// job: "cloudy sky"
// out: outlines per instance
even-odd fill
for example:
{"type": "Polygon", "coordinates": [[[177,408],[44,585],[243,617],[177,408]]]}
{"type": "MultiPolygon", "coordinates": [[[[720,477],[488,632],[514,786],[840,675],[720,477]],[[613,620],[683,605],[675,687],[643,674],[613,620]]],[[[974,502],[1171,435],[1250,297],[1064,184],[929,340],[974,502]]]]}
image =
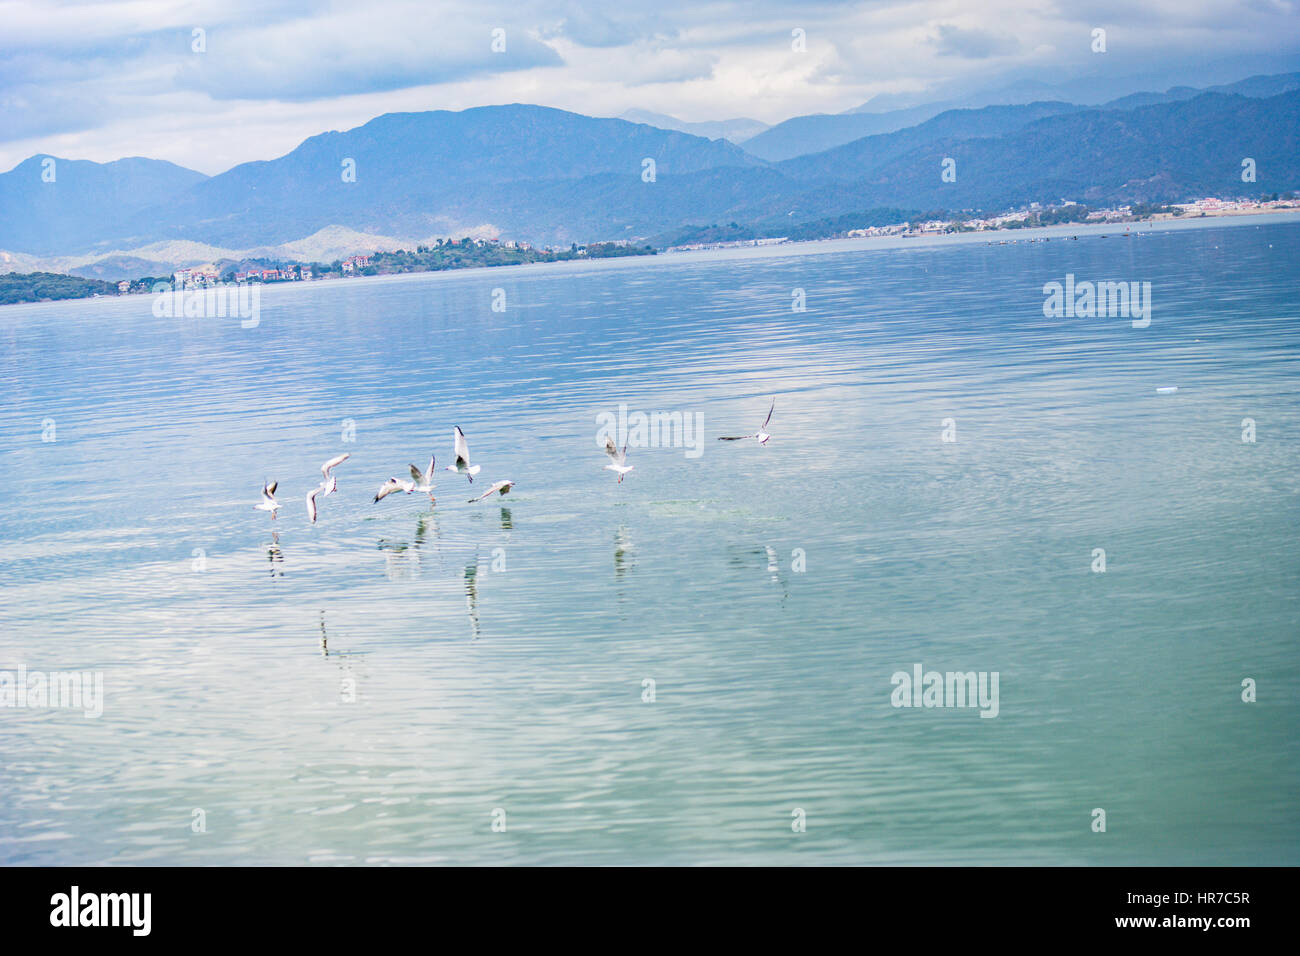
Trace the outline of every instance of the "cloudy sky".
{"type": "Polygon", "coordinates": [[[846,111],[876,96],[879,106],[905,105],[1031,82],[1131,90],[1232,81],[1250,74],[1300,68],[1300,0],[1069,0],[1032,2],[920,0],[803,3],[640,0],[598,3],[405,0],[168,2],[161,0],[77,3],[54,0],[0,0],[0,171],[36,153],[105,161],[135,154],[165,159],[212,174],[241,162],[280,156],[314,133],[356,126],[381,113],[529,102],[609,117],[637,107],[696,121],[749,117],[773,123],[801,113],[846,111]],[[1092,52],[1092,31],[1106,29],[1107,53],[1092,52]]]}

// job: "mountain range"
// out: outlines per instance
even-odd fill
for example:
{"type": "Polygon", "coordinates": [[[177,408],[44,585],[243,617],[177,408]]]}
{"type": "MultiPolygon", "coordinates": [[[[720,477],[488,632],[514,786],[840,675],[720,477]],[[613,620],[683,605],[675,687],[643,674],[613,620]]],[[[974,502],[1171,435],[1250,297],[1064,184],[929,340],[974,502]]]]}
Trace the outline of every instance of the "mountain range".
{"type": "Polygon", "coordinates": [[[314,135],[279,159],[246,163],[211,177],[164,162],[135,158],[103,164],[54,158],[52,182],[46,156],[34,156],[0,176],[0,251],[0,271],[47,267],[51,256],[81,274],[109,278],[204,260],[208,251],[334,252],[371,237],[405,245],[439,236],[497,236],[546,244],[632,239],[656,241],[692,225],[740,222],[779,234],[818,220],[873,220],[872,210],[1001,210],[1034,202],[1172,202],[1208,195],[1257,195],[1300,189],[1300,74],[1252,78],[1212,92],[1179,88],[1088,106],[1058,101],[948,109],[898,129],[865,135],[820,151],[773,161],[754,155],[747,147],[779,126],[741,144],[627,120],[594,118],[551,108],[518,104],[465,110],[386,114],[354,129],[314,135]],[[1242,160],[1254,159],[1258,181],[1242,183],[1242,160]],[[955,182],[940,177],[946,158],[954,161],[955,182]]]}
{"type": "MultiPolygon", "coordinates": [[[[840,114],[819,114],[797,117],[775,125],[745,141],[745,149],[753,155],[773,162],[826,150],[868,136],[904,129],[950,110],[973,110],[988,106],[1023,104],[1045,99],[1056,91],[1046,84],[1021,84],[1013,88],[1000,89],[963,98],[883,111],[870,108],[879,98],[840,114]]],[[[1137,93],[1118,98],[1094,108],[1124,109],[1191,98],[1205,92],[1267,97],[1300,88],[1300,72],[1268,76],[1256,76],[1238,82],[1199,89],[1188,87],[1174,87],[1162,93],[1137,93]]]]}

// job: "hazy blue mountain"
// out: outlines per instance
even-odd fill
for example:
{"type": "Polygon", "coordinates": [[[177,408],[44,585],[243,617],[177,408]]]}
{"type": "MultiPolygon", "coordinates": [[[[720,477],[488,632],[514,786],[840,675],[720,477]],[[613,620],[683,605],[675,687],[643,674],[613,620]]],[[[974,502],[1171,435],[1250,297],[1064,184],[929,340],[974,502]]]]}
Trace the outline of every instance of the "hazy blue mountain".
{"type": "MultiPolygon", "coordinates": [[[[1264,99],[1212,93],[1186,100],[1127,110],[1080,110],[1042,118],[1001,136],[942,139],[927,143],[873,167],[859,180],[838,183],[833,203],[823,187],[815,186],[791,203],[803,216],[826,215],[837,205],[840,209],[897,206],[926,209],[999,209],[1034,201],[1047,202],[1067,199],[1094,204],[1177,201],[1204,195],[1251,195],[1300,189],[1300,90],[1264,99]],[[1241,162],[1247,156],[1257,161],[1257,183],[1242,183],[1241,162]],[[944,157],[956,160],[957,182],[943,183],[940,174],[944,157]]],[[[765,212],[766,204],[754,204],[753,219],[765,212]]]]}
{"type": "Polygon", "coordinates": [[[1162,93],[1156,92],[1141,92],[1132,94],[1107,102],[1104,107],[1110,109],[1131,109],[1140,107],[1189,99],[1196,97],[1206,91],[1191,87],[1174,87],[1162,93]]]}
{"type": "MultiPolygon", "coordinates": [[[[766,167],[719,167],[663,178],[651,186],[624,175],[606,174],[574,182],[539,183],[513,197],[484,193],[459,197],[470,208],[491,209],[491,219],[558,240],[610,239],[668,235],[684,226],[717,223],[761,223],[768,235],[798,234],[802,222],[845,219],[851,213],[891,207],[914,210],[979,209],[999,211],[1014,205],[1070,199],[1104,205],[1132,201],[1179,201],[1206,194],[1247,195],[1300,189],[1300,91],[1267,99],[1215,94],[1128,111],[1072,108],[1055,114],[1058,104],[1041,104],[1044,115],[1000,135],[939,138],[899,152],[880,151],[866,172],[856,177],[817,168],[814,156],[766,167]],[[1259,182],[1241,183],[1241,159],[1247,155],[1258,161],[1259,182]],[[957,162],[957,183],[941,182],[942,159],[951,155],[957,162]]],[[[1024,108],[996,108],[992,117],[1009,118],[1024,108]]]]}
{"type": "Polygon", "coordinates": [[[1300,89],[1300,71],[1282,74],[1253,76],[1233,83],[1208,87],[1205,91],[1247,96],[1257,98],[1266,98],[1294,90],[1300,89]]]}
{"type": "Polygon", "coordinates": [[[67,269],[68,274],[85,278],[107,280],[132,279],[149,276],[169,276],[174,270],[174,264],[144,257],[129,255],[116,255],[107,257],[86,265],[67,269]]]}
{"type": "Polygon", "coordinates": [[[46,255],[84,248],[90,239],[116,235],[124,218],[143,208],[170,200],[208,178],[204,174],[163,161],[134,157],[103,163],[36,155],[0,176],[0,248],[46,255]],[[45,181],[46,159],[54,159],[52,182],[45,181]]]}
{"type": "Polygon", "coordinates": [[[737,144],[741,143],[770,128],[768,124],[749,118],[739,118],[720,121],[687,122],[668,115],[639,109],[632,109],[624,112],[619,118],[636,123],[641,123],[663,129],[683,132],[711,139],[723,138],[737,144]]]}
{"type": "Polygon", "coordinates": [[[858,180],[878,167],[923,145],[941,140],[1000,136],[1047,116],[1082,111],[1087,108],[1060,102],[1045,102],[1018,106],[991,106],[980,109],[948,110],[918,125],[894,132],[869,136],[822,152],[790,159],[778,164],[778,168],[794,178],[813,179],[858,180]]]}
{"type": "MultiPolygon", "coordinates": [[[[713,169],[662,179],[651,193],[615,179],[578,185],[598,198],[593,203],[570,202],[576,229],[606,227],[605,236],[671,236],[685,226],[735,223],[761,226],[761,235],[800,235],[803,223],[821,220],[878,225],[872,211],[890,208],[917,211],[970,209],[996,211],[1033,202],[1081,201],[1096,205],[1180,201],[1206,195],[1234,196],[1300,190],[1300,91],[1266,99],[1215,94],[1128,111],[1078,109],[1042,117],[1000,136],[937,139],[881,159],[861,177],[822,175],[809,156],[765,168],[713,169]],[[1241,183],[1241,159],[1255,158],[1260,176],[1255,184],[1241,183]],[[941,182],[942,159],[951,156],[957,161],[957,182],[941,182]],[[577,225],[596,206],[602,214],[577,225]]],[[[531,216],[556,205],[559,197],[536,194],[531,216]]]]}
{"type": "MultiPolygon", "coordinates": [[[[1097,102],[1094,97],[1066,98],[1064,91],[1083,92],[1079,84],[1053,85],[1032,80],[956,98],[881,112],[876,105],[912,101],[918,94],[878,96],[846,113],[813,115],[791,118],[746,141],[744,148],[754,156],[774,162],[825,151],[867,136],[892,132],[913,126],[950,110],[973,110],[996,105],[1032,105],[1034,101],[1085,103],[1097,102]]],[[[1174,87],[1164,92],[1139,92],[1113,99],[1092,108],[1125,109],[1190,99],[1205,92],[1215,92],[1263,98],[1300,88],[1300,72],[1255,77],[1207,88],[1174,87]]]]}
{"type": "Polygon", "coordinates": [[[921,108],[934,108],[939,112],[950,109],[975,109],[993,105],[1016,105],[1039,101],[1063,101],[1059,87],[1043,82],[1031,80],[957,95],[916,92],[901,94],[878,94],[859,106],[841,112],[848,114],[889,112],[897,110],[921,108]]]}
{"type": "Polygon", "coordinates": [[[816,114],[788,119],[745,141],[744,150],[754,156],[772,162],[823,151],[868,136],[896,131],[925,121],[951,107],[949,103],[936,103],[879,113],[816,114]]]}
{"type": "Polygon", "coordinates": [[[1255,76],[1232,83],[1207,87],[1202,89],[1185,86],[1173,87],[1163,93],[1136,93],[1107,102],[1102,107],[1108,109],[1128,109],[1149,105],[1187,100],[1207,92],[1242,95],[1257,98],[1266,98],[1300,88],[1300,72],[1265,76],[1255,76]]]}
{"type": "MultiPolygon", "coordinates": [[[[1286,89],[1256,92],[1244,89],[1232,89],[1242,77],[1277,76],[1300,71],[1300,52],[1291,54],[1275,55],[1240,54],[1206,60],[1200,63],[1176,63],[1167,65],[1156,62],[1136,73],[1131,70],[1139,61],[1131,58],[1115,60],[1109,55],[1088,57],[1077,72],[1044,82],[1042,72],[1028,68],[1010,70],[980,89],[956,91],[952,84],[932,91],[926,100],[952,101],[954,107],[976,108],[988,105],[1012,105],[1038,101],[1062,101],[1097,107],[1144,91],[1167,91],[1180,88],[1194,88],[1201,92],[1237,92],[1243,95],[1276,95],[1286,89]]],[[[905,105],[920,105],[920,100],[905,105]]]]}
{"type": "MultiPolygon", "coordinates": [[[[140,245],[159,240],[182,238],[235,247],[278,243],[304,237],[327,225],[338,224],[369,232],[419,237],[463,231],[496,221],[485,214],[495,207],[487,197],[524,195],[529,189],[504,184],[575,180],[602,173],[620,173],[640,184],[644,159],[654,159],[658,178],[724,165],[745,166],[759,163],[732,144],[614,119],[597,119],[542,106],[512,105],[447,112],[385,114],[355,129],[314,135],[282,158],[239,165],[175,195],[173,190],[155,191],[146,201],[133,203],[109,229],[89,220],[65,233],[77,252],[107,243],[140,245]],[[344,182],[344,162],[355,163],[355,182],[344,182]]],[[[23,248],[23,244],[0,237],[0,248],[23,248]]]]}

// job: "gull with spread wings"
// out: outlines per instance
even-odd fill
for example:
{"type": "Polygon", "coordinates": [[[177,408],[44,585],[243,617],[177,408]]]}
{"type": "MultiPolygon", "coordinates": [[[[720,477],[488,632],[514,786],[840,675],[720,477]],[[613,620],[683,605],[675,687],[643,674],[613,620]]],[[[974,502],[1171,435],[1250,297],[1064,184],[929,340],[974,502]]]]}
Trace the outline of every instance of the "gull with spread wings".
{"type": "Polygon", "coordinates": [[[326,485],[322,483],[307,493],[306,498],[306,507],[308,516],[312,524],[316,524],[317,512],[316,497],[323,492],[329,493],[326,489],[326,485]]]}
{"type": "Polygon", "coordinates": [[[436,458],[432,454],[426,470],[422,472],[414,463],[409,466],[411,474],[415,484],[413,490],[428,494],[431,500],[434,500],[434,486],[433,480],[436,458]]]}
{"type": "Polygon", "coordinates": [[[350,458],[350,453],[345,453],[334,457],[322,464],[321,469],[323,477],[321,488],[327,496],[334,493],[337,489],[337,482],[332,473],[333,468],[334,468],[350,458]]]}
{"type": "Polygon", "coordinates": [[[475,475],[479,473],[481,466],[470,465],[467,439],[459,426],[455,426],[454,433],[455,455],[455,464],[447,466],[446,470],[466,475],[472,484],[475,475]]]}
{"type": "Polygon", "coordinates": [[[276,519],[276,512],[281,506],[275,498],[275,492],[279,482],[269,481],[264,486],[262,490],[262,500],[254,507],[258,510],[270,511],[272,519],[276,519]]]}
{"type": "Polygon", "coordinates": [[[485,499],[495,493],[498,493],[503,496],[509,493],[513,486],[514,482],[510,480],[502,480],[496,482],[485,492],[477,498],[468,500],[468,503],[476,503],[485,499]]]}
{"type": "Polygon", "coordinates": [[[769,424],[774,410],[775,399],[773,398],[767,417],[756,433],[748,435],[736,436],[722,436],[717,440],[728,441],[736,441],[748,439],[756,439],[761,445],[765,445],[772,436],[765,431],[769,424]]]}
{"type": "Polygon", "coordinates": [[[610,463],[604,466],[604,470],[610,470],[617,473],[617,482],[621,483],[627,473],[635,467],[626,464],[627,450],[626,443],[621,450],[616,445],[612,436],[606,436],[605,453],[612,459],[610,463]]]}
{"type": "Polygon", "coordinates": [[[378,490],[373,499],[376,503],[394,492],[402,491],[409,495],[415,487],[415,483],[410,481],[405,481],[391,476],[378,490]]]}

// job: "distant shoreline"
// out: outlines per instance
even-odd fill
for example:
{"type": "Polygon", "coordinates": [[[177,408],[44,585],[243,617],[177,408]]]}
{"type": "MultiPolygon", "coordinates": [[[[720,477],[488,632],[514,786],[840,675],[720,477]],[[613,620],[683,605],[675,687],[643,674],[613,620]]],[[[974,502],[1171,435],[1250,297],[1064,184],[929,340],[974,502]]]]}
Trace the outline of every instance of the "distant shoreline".
{"type": "Polygon", "coordinates": [[[1009,230],[1001,229],[972,232],[803,239],[763,245],[717,245],[710,248],[666,251],[659,259],[672,262],[682,256],[720,258],[732,258],[716,254],[723,253],[760,258],[859,250],[903,248],[956,244],[1012,245],[1034,240],[1065,238],[1068,242],[1071,236],[1108,237],[1208,228],[1300,222],[1300,208],[1285,210],[1246,211],[1180,218],[1165,216],[1127,222],[1090,223],[1063,223],[1009,230]]]}
{"type": "MultiPolygon", "coordinates": [[[[625,261],[670,263],[684,261],[714,261],[738,258],[776,258],[844,252],[929,247],[959,244],[1011,245],[1022,243],[1059,240],[1070,241],[1072,237],[1120,237],[1196,229],[1300,222],[1300,208],[1285,209],[1224,211],[1191,217],[1160,216],[1127,222],[1065,223],[1020,228],[946,233],[932,232],[915,234],[842,237],[719,244],[697,249],[676,249],[653,255],[648,254],[585,258],[563,258],[552,261],[535,260],[505,265],[477,265],[415,271],[397,271],[343,276],[354,281],[417,275],[443,275],[497,269],[522,270],[625,261]]],[[[126,293],[68,296],[60,298],[32,298],[0,303],[0,306],[123,298],[129,295],[151,295],[148,289],[126,293]]],[[[267,283],[268,286],[314,287],[343,281],[339,278],[267,283]]],[[[7,279],[19,273],[0,274],[0,290],[7,279]]],[[[79,281],[79,277],[51,274],[59,278],[79,281]]],[[[80,280],[114,285],[104,280],[80,280]]]]}

